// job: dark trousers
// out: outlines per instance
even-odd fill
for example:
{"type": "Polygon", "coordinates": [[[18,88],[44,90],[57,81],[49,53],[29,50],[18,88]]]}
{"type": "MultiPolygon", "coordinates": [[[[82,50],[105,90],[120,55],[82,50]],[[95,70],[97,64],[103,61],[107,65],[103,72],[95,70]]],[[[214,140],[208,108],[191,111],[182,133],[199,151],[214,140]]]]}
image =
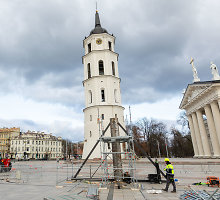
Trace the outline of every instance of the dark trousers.
{"type": "Polygon", "coordinates": [[[167,175],[167,179],[165,191],[166,189],[167,191],[171,182],[173,186],[173,191],[176,191],[176,184],[175,186],[174,176],[170,175],[167,175]]]}

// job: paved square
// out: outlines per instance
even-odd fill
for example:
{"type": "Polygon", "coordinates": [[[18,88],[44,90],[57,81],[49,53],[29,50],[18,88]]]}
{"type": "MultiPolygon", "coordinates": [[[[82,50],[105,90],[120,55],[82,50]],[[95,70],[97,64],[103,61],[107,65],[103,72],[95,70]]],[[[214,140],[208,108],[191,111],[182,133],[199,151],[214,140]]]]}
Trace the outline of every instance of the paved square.
{"type": "MultiPolygon", "coordinates": [[[[136,188],[124,183],[120,190],[115,185],[111,192],[109,187],[101,188],[101,183],[96,181],[90,182],[85,180],[79,181],[71,181],[71,177],[75,174],[77,168],[80,164],[61,161],[58,163],[55,161],[37,161],[17,162],[13,163],[12,171],[10,172],[0,174],[0,188],[1,200],[12,200],[16,199],[29,200],[51,199],[55,200],[64,199],[88,199],[87,197],[88,188],[95,185],[99,190],[99,199],[103,200],[106,199],[119,199],[132,200],[136,199],[140,200],[145,199],[162,199],[179,199],[180,195],[186,190],[189,190],[189,186],[196,190],[214,191],[216,187],[198,186],[192,185],[192,183],[199,182],[206,182],[206,176],[215,176],[220,177],[220,159],[178,159],[171,159],[173,165],[175,170],[175,178],[178,179],[177,186],[177,193],[175,194],[171,193],[172,185],[170,187],[168,192],[164,192],[157,194],[151,194],[149,190],[160,190],[165,187],[165,183],[159,184],[154,184],[146,182],[137,183],[136,188]]],[[[156,173],[155,169],[147,159],[141,159],[136,162],[136,175],[137,179],[147,179],[147,175],[151,173],[156,173]]],[[[90,172],[93,173],[97,168],[100,162],[95,162],[89,161],[80,173],[78,177],[81,178],[90,176],[90,172]]],[[[97,172],[94,177],[100,178],[102,175],[101,167],[97,172]]],[[[160,162],[160,167],[162,170],[165,166],[161,157],[160,162]]]]}

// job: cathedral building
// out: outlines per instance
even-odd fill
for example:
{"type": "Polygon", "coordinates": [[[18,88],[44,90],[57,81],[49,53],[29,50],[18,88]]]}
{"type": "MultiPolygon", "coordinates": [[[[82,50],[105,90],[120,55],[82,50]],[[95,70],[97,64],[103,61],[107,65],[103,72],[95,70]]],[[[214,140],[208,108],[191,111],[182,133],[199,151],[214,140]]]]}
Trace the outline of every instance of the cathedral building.
{"type": "Polygon", "coordinates": [[[212,63],[210,67],[213,75],[213,79],[209,81],[201,81],[198,77],[197,72],[192,59],[191,63],[193,68],[194,81],[190,84],[187,87],[180,105],[180,109],[184,109],[188,118],[191,135],[194,151],[194,158],[220,158],[220,77],[216,65],[212,63]]]}

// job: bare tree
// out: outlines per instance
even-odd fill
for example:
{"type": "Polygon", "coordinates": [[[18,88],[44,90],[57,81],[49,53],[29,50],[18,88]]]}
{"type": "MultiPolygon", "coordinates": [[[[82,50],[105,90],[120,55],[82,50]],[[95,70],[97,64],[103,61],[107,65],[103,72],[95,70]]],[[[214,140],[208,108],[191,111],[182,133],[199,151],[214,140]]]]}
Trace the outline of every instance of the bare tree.
{"type": "Polygon", "coordinates": [[[182,130],[184,130],[185,129],[188,134],[189,128],[189,124],[187,116],[185,111],[182,111],[179,115],[177,121],[178,124],[182,126],[182,130]]]}
{"type": "Polygon", "coordinates": [[[173,138],[171,140],[171,152],[173,156],[178,157],[192,157],[194,155],[193,150],[193,148],[190,133],[189,133],[185,135],[183,134],[178,130],[174,128],[171,131],[172,136],[173,134],[173,138]]]}
{"type": "Polygon", "coordinates": [[[153,157],[157,157],[159,156],[159,152],[163,154],[165,153],[165,136],[167,131],[166,130],[166,125],[162,122],[157,122],[156,120],[144,118],[137,122],[135,126],[136,128],[136,133],[135,131],[136,137],[138,134],[138,142],[142,147],[148,154],[148,155],[153,157]],[[159,150],[158,147],[158,142],[159,144],[159,150]]]}

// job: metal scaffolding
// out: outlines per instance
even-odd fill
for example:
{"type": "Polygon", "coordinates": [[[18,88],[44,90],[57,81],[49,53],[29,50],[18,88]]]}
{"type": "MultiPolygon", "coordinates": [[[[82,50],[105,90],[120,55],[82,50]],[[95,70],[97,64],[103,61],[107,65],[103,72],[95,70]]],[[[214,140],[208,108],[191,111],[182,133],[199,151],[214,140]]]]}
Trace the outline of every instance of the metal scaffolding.
{"type": "Polygon", "coordinates": [[[103,186],[106,186],[110,180],[114,179],[120,188],[120,186],[121,182],[124,181],[128,183],[134,183],[136,182],[135,173],[136,168],[135,163],[135,159],[134,144],[133,137],[129,135],[123,136],[119,136],[119,126],[117,120],[117,118],[112,118],[110,122],[111,132],[111,137],[106,137],[104,136],[100,137],[101,147],[102,147],[101,156],[101,166],[103,171],[102,182],[103,186]]]}

